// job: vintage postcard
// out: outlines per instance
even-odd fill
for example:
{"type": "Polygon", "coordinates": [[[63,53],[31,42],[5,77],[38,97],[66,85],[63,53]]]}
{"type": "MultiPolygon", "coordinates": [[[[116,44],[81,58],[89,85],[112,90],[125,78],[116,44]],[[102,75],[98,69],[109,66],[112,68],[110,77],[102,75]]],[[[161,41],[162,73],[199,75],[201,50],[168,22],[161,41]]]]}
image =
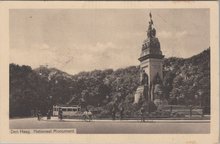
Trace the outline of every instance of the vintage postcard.
{"type": "Polygon", "coordinates": [[[0,16],[2,20],[0,27],[1,35],[0,46],[1,50],[0,65],[1,74],[0,105],[0,142],[57,143],[69,142],[74,143],[148,143],[215,144],[219,142],[219,50],[218,1],[188,2],[158,2],[147,1],[143,2],[125,2],[98,2],[80,1],[76,2],[0,2],[0,16]]]}

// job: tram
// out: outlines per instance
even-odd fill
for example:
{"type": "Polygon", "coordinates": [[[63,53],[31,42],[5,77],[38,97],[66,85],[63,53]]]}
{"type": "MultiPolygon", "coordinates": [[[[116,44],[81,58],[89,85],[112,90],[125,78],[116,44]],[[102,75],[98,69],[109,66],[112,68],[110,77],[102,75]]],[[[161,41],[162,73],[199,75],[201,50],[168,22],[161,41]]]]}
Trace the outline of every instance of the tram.
{"type": "Polygon", "coordinates": [[[53,105],[53,116],[58,116],[59,110],[61,109],[63,113],[64,118],[65,117],[80,116],[82,114],[81,109],[81,107],[77,105],[69,106],[59,106],[55,105],[54,107],[53,105]]]}

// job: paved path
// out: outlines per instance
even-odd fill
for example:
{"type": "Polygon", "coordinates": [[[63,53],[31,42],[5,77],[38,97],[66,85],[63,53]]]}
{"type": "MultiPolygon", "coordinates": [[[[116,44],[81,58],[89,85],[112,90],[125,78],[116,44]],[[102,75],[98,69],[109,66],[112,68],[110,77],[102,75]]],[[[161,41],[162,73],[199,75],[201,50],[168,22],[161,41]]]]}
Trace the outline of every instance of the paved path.
{"type": "MultiPolygon", "coordinates": [[[[164,119],[156,120],[150,119],[146,119],[145,122],[148,123],[210,123],[210,120],[176,120],[164,119]]],[[[112,122],[117,123],[115,122],[124,123],[137,123],[142,121],[139,120],[117,120],[119,119],[112,121],[114,120],[105,119],[99,120],[101,119],[96,119],[91,121],[96,122],[112,122]]],[[[63,121],[74,122],[81,122],[84,120],[80,119],[63,119],[63,121]]],[[[49,120],[52,121],[58,121],[60,120],[56,117],[53,117],[49,120]]],[[[43,118],[43,120],[46,120],[46,118],[43,118]]]]}
{"type": "Polygon", "coordinates": [[[37,119],[35,118],[26,118],[22,119],[11,119],[10,122],[10,128],[13,129],[62,129],[67,128],[65,129],[75,128],[77,129],[77,133],[82,134],[117,134],[152,134],[188,134],[197,133],[201,134],[210,132],[210,123],[207,121],[180,121],[176,120],[173,122],[164,120],[150,121],[146,121],[145,123],[135,120],[125,120],[121,121],[119,120],[115,121],[109,120],[95,120],[90,122],[86,122],[81,120],[66,120],[60,121],[56,119],[48,120],[37,121],[37,119]]]}

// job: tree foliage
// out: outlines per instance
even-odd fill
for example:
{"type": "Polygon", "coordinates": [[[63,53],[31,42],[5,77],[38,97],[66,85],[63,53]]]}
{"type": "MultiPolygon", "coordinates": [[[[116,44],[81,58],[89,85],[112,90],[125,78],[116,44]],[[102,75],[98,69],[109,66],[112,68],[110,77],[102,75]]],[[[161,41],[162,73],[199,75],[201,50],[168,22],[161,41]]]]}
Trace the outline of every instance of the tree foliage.
{"type": "MultiPolygon", "coordinates": [[[[132,66],[115,70],[110,69],[104,70],[96,70],[89,72],[81,72],[75,75],[71,75],[54,68],[50,68],[42,66],[36,69],[33,69],[29,66],[21,66],[14,64],[10,64],[10,117],[23,116],[30,116],[32,111],[37,109],[44,113],[54,105],[68,105],[79,104],[83,107],[89,107],[97,112],[100,116],[105,116],[110,115],[112,107],[116,106],[118,110],[123,106],[125,115],[131,116],[132,114],[134,117],[141,106],[133,105],[134,94],[139,84],[139,67],[132,66]]],[[[163,67],[164,75],[163,82],[165,95],[170,104],[193,105],[201,105],[206,107],[210,107],[210,49],[208,49],[197,55],[187,59],[177,58],[169,58],[164,60],[163,67]]]]}

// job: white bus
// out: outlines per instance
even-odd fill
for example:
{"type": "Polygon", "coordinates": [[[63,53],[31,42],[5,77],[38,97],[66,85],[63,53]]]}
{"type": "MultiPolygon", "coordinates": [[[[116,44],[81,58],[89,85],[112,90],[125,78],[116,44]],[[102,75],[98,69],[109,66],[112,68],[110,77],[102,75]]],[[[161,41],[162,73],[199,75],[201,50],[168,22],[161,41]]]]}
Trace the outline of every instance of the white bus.
{"type": "Polygon", "coordinates": [[[53,106],[53,116],[58,116],[59,110],[60,109],[62,109],[63,115],[63,117],[79,116],[82,114],[81,109],[81,107],[77,105],[69,106],[59,106],[55,105],[57,106],[53,106]]]}

